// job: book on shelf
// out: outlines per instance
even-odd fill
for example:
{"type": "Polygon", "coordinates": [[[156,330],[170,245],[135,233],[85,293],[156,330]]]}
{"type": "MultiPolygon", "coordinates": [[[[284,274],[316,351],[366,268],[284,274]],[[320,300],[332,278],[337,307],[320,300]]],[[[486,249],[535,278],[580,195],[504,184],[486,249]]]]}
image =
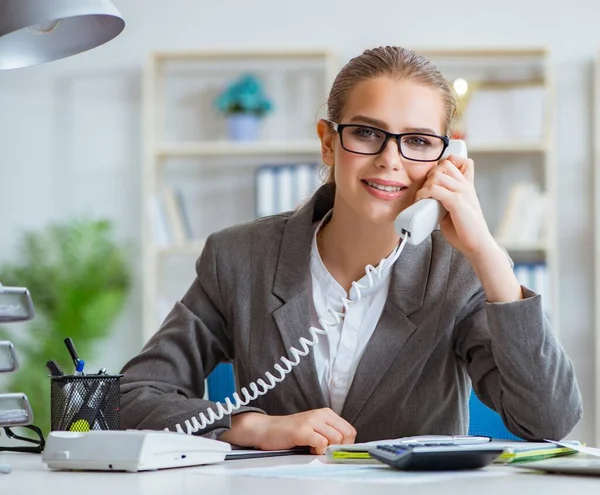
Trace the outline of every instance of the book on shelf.
{"type": "Polygon", "coordinates": [[[156,245],[160,247],[167,247],[173,245],[182,245],[194,240],[193,231],[183,195],[180,189],[172,187],[166,187],[159,192],[150,196],[150,217],[156,245]]]}
{"type": "Polygon", "coordinates": [[[526,263],[520,262],[514,264],[513,270],[517,279],[521,285],[534,291],[542,297],[542,306],[545,312],[549,314],[551,309],[550,304],[550,279],[548,267],[545,262],[536,262],[526,263]]]}
{"type": "Polygon", "coordinates": [[[259,167],[256,172],[256,216],[260,217],[292,210],[298,207],[302,202],[308,200],[320,185],[317,164],[301,163],[299,164],[265,165],[259,167]]]}
{"type": "Polygon", "coordinates": [[[154,240],[156,245],[160,247],[167,247],[170,243],[170,238],[169,227],[166,210],[164,203],[158,195],[155,194],[150,197],[148,203],[150,224],[153,231],[154,240]]]}
{"type": "Polygon", "coordinates": [[[545,240],[547,218],[546,214],[547,208],[547,193],[541,190],[539,184],[528,181],[518,181],[510,188],[505,209],[497,230],[494,236],[501,245],[512,247],[542,246],[545,240]]]}

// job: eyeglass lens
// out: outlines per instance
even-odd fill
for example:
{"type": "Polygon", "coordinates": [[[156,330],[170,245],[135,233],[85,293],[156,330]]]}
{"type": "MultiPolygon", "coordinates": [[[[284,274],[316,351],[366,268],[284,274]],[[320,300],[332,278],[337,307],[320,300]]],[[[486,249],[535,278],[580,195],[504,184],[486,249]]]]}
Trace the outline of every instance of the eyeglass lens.
{"type": "MultiPolygon", "coordinates": [[[[439,137],[418,133],[405,134],[399,138],[400,152],[407,160],[424,161],[434,161],[440,158],[445,145],[444,140],[439,137]]],[[[351,152],[367,154],[377,154],[381,152],[386,138],[386,134],[373,128],[364,126],[354,125],[343,127],[341,137],[344,148],[351,152]]]]}

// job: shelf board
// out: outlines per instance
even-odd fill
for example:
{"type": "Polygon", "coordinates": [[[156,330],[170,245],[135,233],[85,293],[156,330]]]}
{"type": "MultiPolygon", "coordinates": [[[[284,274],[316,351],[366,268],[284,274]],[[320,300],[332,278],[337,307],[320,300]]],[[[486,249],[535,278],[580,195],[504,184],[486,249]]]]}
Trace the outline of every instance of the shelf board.
{"type": "Polygon", "coordinates": [[[256,156],[264,155],[303,154],[316,154],[320,153],[320,142],[317,140],[284,140],[274,141],[218,141],[196,142],[166,143],[159,145],[155,148],[155,154],[162,157],[209,156],[245,156],[249,155],[256,156]]]}
{"type": "Polygon", "coordinates": [[[163,61],[182,59],[201,59],[216,60],[257,59],[315,59],[333,57],[333,52],[326,48],[320,49],[317,48],[300,50],[286,49],[275,50],[271,49],[255,50],[191,50],[169,51],[159,51],[152,53],[156,60],[163,61]]]}
{"type": "Polygon", "coordinates": [[[204,241],[195,241],[176,245],[172,245],[163,247],[157,247],[156,252],[159,256],[180,255],[197,255],[199,256],[202,251],[204,246],[204,241]]]}
{"type": "MultiPolygon", "coordinates": [[[[320,142],[316,140],[284,140],[236,142],[237,141],[219,141],[164,143],[157,146],[154,151],[158,157],[246,156],[308,154],[320,154],[320,142]]],[[[479,142],[467,143],[469,153],[543,153],[547,151],[547,147],[544,142],[535,140],[530,141],[522,140],[501,142],[479,142]]]]}
{"type": "Polygon", "coordinates": [[[537,140],[513,140],[515,141],[496,142],[467,142],[468,153],[491,153],[542,153],[546,152],[548,148],[545,142],[537,140]]]}
{"type": "Polygon", "coordinates": [[[515,262],[523,262],[546,261],[549,254],[549,249],[548,245],[541,243],[518,244],[510,243],[503,243],[498,240],[498,244],[504,248],[515,262]]]}
{"type": "Polygon", "coordinates": [[[522,251],[520,252],[527,251],[540,251],[544,252],[547,250],[547,246],[545,244],[541,244],[535,243],[537,244],[504,244],[503,247],[508,251],[515,251],[513,252],[522,251]]]}

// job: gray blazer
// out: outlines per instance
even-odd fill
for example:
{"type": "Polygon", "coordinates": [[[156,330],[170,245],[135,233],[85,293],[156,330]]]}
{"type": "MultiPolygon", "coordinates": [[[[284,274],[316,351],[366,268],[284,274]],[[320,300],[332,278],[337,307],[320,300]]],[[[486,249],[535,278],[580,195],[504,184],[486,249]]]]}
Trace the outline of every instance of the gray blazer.
{"type": "MultiPolygon", "coordinates": [[[[393,267],[388,298],[379,321],[357,369],[341,415],[357,429],[357,442],[421,434],[467,434],[469,422],[468,401],[472,385],[483,402],[499,412],[509,430],[525,439],[561,439],[570,432],[582,415],[581,399],[572,364],[554,335],[542,310],[540,296],[526,289],[523,302],[488,304],[479,281],[467,260],[446,242],[440,232],[436,231],[419,246],[407,245],[393,267]]],[[[263,218],[211,234],[196,265],[197,278],[141,352],[124,366],[121,390],[121,428],[171,429],[213,404],[203,398],[205,378],[220,361],[234,360],[238,389],[264,376],[291,346],[297,347],[300,337],[309,337],[309,254],[315,225],[333,205],[334,186],[323,186],[297,211],[263,218]]],[[[260,410],[273,415],[284,415],[327,406],[318,381],[312,352],[275,388],[238,411],[260,410]]],[[[197,433],[215,437],[231,424],[227,416],[197,433]]]]}

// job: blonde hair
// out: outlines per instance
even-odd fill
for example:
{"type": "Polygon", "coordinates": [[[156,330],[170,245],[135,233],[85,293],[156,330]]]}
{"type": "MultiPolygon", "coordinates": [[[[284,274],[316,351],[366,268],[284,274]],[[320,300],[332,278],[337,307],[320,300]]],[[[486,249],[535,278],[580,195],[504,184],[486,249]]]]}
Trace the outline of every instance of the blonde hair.
{"type": "MultiPolygon", "coordinates": [[[[339,122],[350,91],[358,83],[381,76],[388,76],[398,79],[406,79],[418,82],[433,88],[439,90],[444,100],[446,113],[443,125],[443,133],[447,135],[450,131],[452,120],[455,114],[457,106],[457,98],[453,87],[438,69],[426,58],[408,49],[395,46],[386,46],[365,50],[362,54],[351,59],[339,72],[334,81],[327,100],[327,115],[329,120],[339,122]]],[[[334,167],[324,167],[325,183],[334,182],[334,167]]]]}

